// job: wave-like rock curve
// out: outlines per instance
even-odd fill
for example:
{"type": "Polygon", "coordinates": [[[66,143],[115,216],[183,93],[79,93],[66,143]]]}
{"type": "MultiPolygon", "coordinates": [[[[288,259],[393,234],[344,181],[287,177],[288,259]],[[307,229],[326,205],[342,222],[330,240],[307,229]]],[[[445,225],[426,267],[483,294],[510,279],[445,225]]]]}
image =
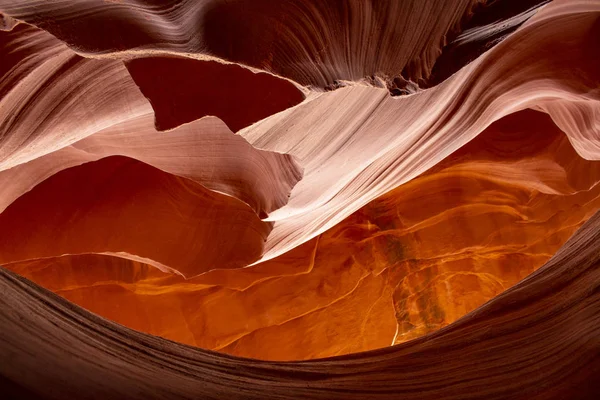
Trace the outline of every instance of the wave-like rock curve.
{"type": "MultiPolygon", "coordinates": [[[[547,114],[526,110],[511,115],[491,125],[482,134],[423,175],[368,204],[325,233],[279,257],[248,268],[214,270],[188,280],[161,273],[143,263],[90,254],[20,262],[6,265],[9,269],[98,314],[132,328],[199,347],[251,358],[278,360],[311,359],[374,349],[416,338],[451,323],[512,286],[541,266],[600,206],[600,163],[582,159],[547,114]]],[[[15,218],[8,231],[20,239],[22,249],[32,249],[30,229],[15,218]]],[[[29,211],[12,215],[41,213],[36,221],[45,221],[43,216],[52,213],[36,211],[36,200],[29,200],[29,211]]],[[[55,225],[55,229],[71,233],[77,224],[55,225]]],[[[38,199],[48,197],[35,189],[38,199]]],[[[185,271],[176,263],[170,266],[185,271]]]]}
{"type": "Polygon", "coordinates": [[[120,61],[82,59],[48,33],[21,24],[11,32],[0,34],[3,41],[2,58],[8,62],[3,65],[0,89],[0,115],[3,119],[0,130],[0,210],[4,210],[11,202],[43,180],[61,170],[112,155],[128,156],[150,164],[167,172],[191,179],[213,190],[236,197],[254,209],[259,216],[264,217],[287,202],[290,190],[302,176],[302,168],[292,156],[256,150],[240,137],[234,134],[219,120],[213,117],[206,117],[161,134],[154,128],[154,112],[120,61]]]}
{"type": "Polygon", "coordinates": [[[368,202],[419,175],[474,138],[493,122],[526,107],[546,111],[567,136],[580,155],[587,159],[598,159],[600,155],[600,60],[595,49],[600,48],[599,2],[557,2],[546,6],[511,36],[443,83],[429,90],[405,97],[391,98],[385,90],[365,87],[342,88],[334,92],[318,95],[296,107],[266,119],[240,132],[250,143],[259,148],[293,154],[304,167],[304,177],[293,189],[288,203],[269,216],[276,223],[267,243],[267,249],[263,260],[282,254],[332,227],[368,202]],[[573,70],[573,63],[581,67],[573,70]]]}
{"type": "Polygon", "coordinates": [[[157,50],[221,59],[265,70],[307,86],[325,88],[344,80],[357,80],[375,75],[390,80],[399,76],[416,81],[427,77],[448,37],[460,30],[461,22],[469,17],[476,0],[454,0],[443,2],[434,0],[386,1],[301,1],[237,0],[232,2],[219,0],[154,2],[137,0],[131,3],[94,1],[58,2],[6,0],[0,3],[0,10],[13,17],[30,23],[48,31],[82,54],[114,54],[125,51],[147,54],[157,50]]]}
{"type": "Polygon", "coordinates": [[[298,363],[276,363],[236,358],[181,345],[131,330],[97,317],[38,286],[5,270],[0,270],[0,338],[0,357],[11,362],[0,364],[4,387],[16,396],[33,396],[50,399],[77,398],[83,393],[88,398],[169,399],[187,398],[276,399],[293,397],[311,399],[391,399],[400,396],[407,399],[439,398],[444,399],[484,398],[555,399],[565,398],[588,399],[600,394],[594,380],[600,371],[600,345],[597,334],[600,325],[600,215],[595,215],[565,244],[547,264],[518,284],[450,326],[435,333],[400,346],[342,357],[298,363]]]}
{"type": "Polygon", "coordinates": [[[0,272],[0,357],[0,385],[16,397],[82,398],[84,387],[91,397],[224,398],[277,398],[389,398],[400,394],[408,398],[594,398],[593,377],[598,374],[598,211],[600,203],[600,0],[475,0],[337,1],[289,0],[51,1],[0,0],[0,263],[13,272],[0,272]],[[143,333],[135,332],[78,309],[76,304],[143,333]],[[152,337],[148,333],[205,349],[199,350],[152,337]],[[63,300],[25,280],[25,277],[62,296],[63,300]]]}

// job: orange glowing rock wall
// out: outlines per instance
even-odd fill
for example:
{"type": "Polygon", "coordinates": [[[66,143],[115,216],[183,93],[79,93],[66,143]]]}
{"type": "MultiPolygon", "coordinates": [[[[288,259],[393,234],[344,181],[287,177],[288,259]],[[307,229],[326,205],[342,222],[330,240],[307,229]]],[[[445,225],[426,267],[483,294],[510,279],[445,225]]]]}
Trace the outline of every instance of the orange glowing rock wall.
{"type": "MultiPolygon", "coordinates": [[[[430,171],[362,208],[332,229],[284,256],[241,270],[217,270],[189,280],[163,275],[150,267],[103,256],[82,255],[6,265],[10,269],[99,314],[139,330],[189,344],[247,357],[283,360],[306,359],[369,350],[404,341],[435,331],[459,318],[516,283],[541,266],[600,205],[600,163],[587,161],[578,156],[566,138],[545,114],[525,110],[502,119],[430,171]]],[[[160,250],[174,233],[166,231],[167,224],[153,218],[154,229],[144,228],[139,221],[127,236],[138,240],[145,231],[158,240],[156,244],[146,238],[144,244],[160,250]]],[[[18,205],[31,198],[31,211],[21,211],[19,215],[57,215],[39,208],[42,199],[50,200],[39,187],[14,204],[18,205]]],[[[33,229],[20,220],[12,225],[10,239],[24,244],[33,229]],[[22,228],[25,233],[23,237],[16,234],[22,228]]],[[[113,182],[114,192],[148,198],[144,191],[134,187],[120,188],[113,182]]],[[[118,224],[115,230],[122,233],[131,223],[122,218],[105,218],[118,224]]],[[[71,195],[81,207],[81,182],[71,195]]],[[[86,176],[95,175],[91,165],[77,168],[86,176]]],[[[177,193],[154,185],[149,188],[154,193],[177,193]]],[[[103,173],[109,174],[108,160],[97,162],[103,173]]],[[[208,225],[190,215],[185,218],[192,225],[208,225]]],[[[100,204],[110,202],[109,194],[98,196],[100,204]]],[[[81,239],[82,231],[65,237],[81,239]]],[[[184,203],[181,196],[177,202],[180,214],[184,203]]],[[[74,222],[61,229],[76,229],[74,222]]],[[[206,250],[195,257],[208,258],[206,250]]],[[[126,243],[123,237],[117,237],[120,244],[126,243]]]]}

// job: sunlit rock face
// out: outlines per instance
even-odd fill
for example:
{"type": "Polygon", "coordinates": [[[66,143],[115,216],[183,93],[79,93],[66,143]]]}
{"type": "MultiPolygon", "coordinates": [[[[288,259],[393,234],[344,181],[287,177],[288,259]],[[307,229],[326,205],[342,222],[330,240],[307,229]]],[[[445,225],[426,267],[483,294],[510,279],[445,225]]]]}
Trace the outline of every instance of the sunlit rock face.
{"type": "MultiPolygon", "coordinates": [[[[216,270],[189,280],[165,274],[150,266],[113,257],[86,254],[8,264],[8,268],[86,308],[132,328],[196,346],[247,357],[282,360],[306,359],[363,351],[401,342],[438,330],[509,288],[543,264],[600,205],[600,163],[582,159],[547,115],[529,109],[508,116],[490,126],[483,133],[428,172],[363,207],[329,231],[282,256],[245,269],[216,270]]],[[[14,215],[36,215],[37,224],[47,215],[58,215],[59,209],[45,210],[52,195],[41,184],[8,208],[2,217],[7,218],[19,204],[27,204],[14,215]]],[[[126,237],[137,240],[147,231],[152,234],[142,242],[150,247],[146,252],[163,247],[149,239],[154,238],[164,243],[172,235],[165,221],[157,221],[159,214],[168,215],[170,202],[164,200],[149,229],[136,221],[136,232],[127,232],[126,237]]],[[[17,218],[3,240],[12,247],[30,248],[26,240],[35,240],[32,226],[17,218]]],[[[111,171],[113,161],[120,166],[126,161],[106,159],[56,174],[48,183],[79,170],[86,176],[111,171]]],[[[173,188],[152,187],[144,190],[132,187],[132,177],[128,187],[116,189],[121,196],[131,189],[141,209],[141,201],[177,191],[173,188]]],[[[69,233],[67,238],[81,238],[84,233],[73,223],[57,228],[69,233]]],[[[78,192],[68,195],[80,208],[85,203],[79,197],[85,182],[70,183],[78,192]]],[[[132,222],[102,217],[107,222],[124,224],[115,230],[121,234],[132,222]]],[[[185,219],[194,226],[211,224],[189,213],[185,219]]],[[[39,240],[56,248],[59,242],[48,237],[39,240]]],[[[178,208],[184,213],[185,197],[179,197],[178,208]]],[[[206,259],[210,254],[206,249],[194,257],[206,259]]],[[[106,237],[117,237],[124,246],[127,240],[115,233],[106,237]]],[[[122,180],[128,170],[123,168],[117,177],[122,180]]],[[[140,166],[137,180],[144,179],[140,166]]],[[[101,195],[108,200],[113,196],[107,193],[101,195]]],[[[117,178],[110,185],[118,188],[117,178]]]]}
{"type": "Polygon", "coordinates": [[[592,381],[600,371],[599,239],[600,179],[600,0],[509,1],[435,0],[378,1],[60,1],[0,0],[0,266],[0,357],[11,359],[11,368],[0,366],[0,385],[16,397],[78,398],[83,390],[92,398],[280,398],[283,394],[297,398],[466,398],[593,398],[600,395],[592,381]],[[63,338],[55,347],[45,346],[46,335],[63,338]],[[513,371],[537,370],[526,379],[513,371]]]}

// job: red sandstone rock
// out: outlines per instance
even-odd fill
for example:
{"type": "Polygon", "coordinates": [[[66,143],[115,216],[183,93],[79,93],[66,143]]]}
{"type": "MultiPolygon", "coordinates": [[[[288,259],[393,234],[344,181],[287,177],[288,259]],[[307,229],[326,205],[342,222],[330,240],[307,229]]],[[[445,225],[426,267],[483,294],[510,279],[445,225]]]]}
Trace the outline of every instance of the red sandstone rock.
{"type": "Polygon", "coordinates": [[[521,282],[455,323],[432,334],[398,346],[354,355],[304,362],[279,363],[237,358],[182,345],[128,329],[105,320],[6,270],[0,270],[0,357],[12,361],[0,364],[3,392],[18,398],[79,398],[177,399],[198,398],[267,399],[296,398],[319,399],[396,399],[399,394],[408,399],[438,398],[449,399],[480,398],[559,399],[565,398],[592,399],[600,393],[595,381],[600,369],[597,334],[600,327],[599,265],[600,219],[596,214],[544,266],[521,282]]]}
{"type": "Polygon", "coordinates": [[[595,398],[594,375],[600,374],[598,332],[597,212],[600,207],[600,0],[480,1],[467,0],[347,1],[79,1],[0,0],[0,264],[88,309],[137,330],[208,349],[251,358],[236,359],[163,341],[102,320],[4,270],[0,275],[0,356],[0,384],[17,397],[77,398],[82,393],[91,398],[366,398],[595,398]],[[255,360],[305,360],[342,354],[343,358],[283,364],[255,360]]]}

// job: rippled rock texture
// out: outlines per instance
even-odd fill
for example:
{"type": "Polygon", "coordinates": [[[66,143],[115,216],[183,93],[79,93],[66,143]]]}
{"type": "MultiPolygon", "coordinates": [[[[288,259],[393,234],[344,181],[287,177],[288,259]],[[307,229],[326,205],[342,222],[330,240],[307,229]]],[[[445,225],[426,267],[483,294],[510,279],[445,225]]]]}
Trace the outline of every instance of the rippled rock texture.
{"type": "Polygon", "coordinates": [[[14,398],[241,398],[406,399],[451,398],[593,399],[600,397],[600,215],[600,0],[398,0],[74,1],[0,0],[0,345],[0,388],[14,398]]]}

